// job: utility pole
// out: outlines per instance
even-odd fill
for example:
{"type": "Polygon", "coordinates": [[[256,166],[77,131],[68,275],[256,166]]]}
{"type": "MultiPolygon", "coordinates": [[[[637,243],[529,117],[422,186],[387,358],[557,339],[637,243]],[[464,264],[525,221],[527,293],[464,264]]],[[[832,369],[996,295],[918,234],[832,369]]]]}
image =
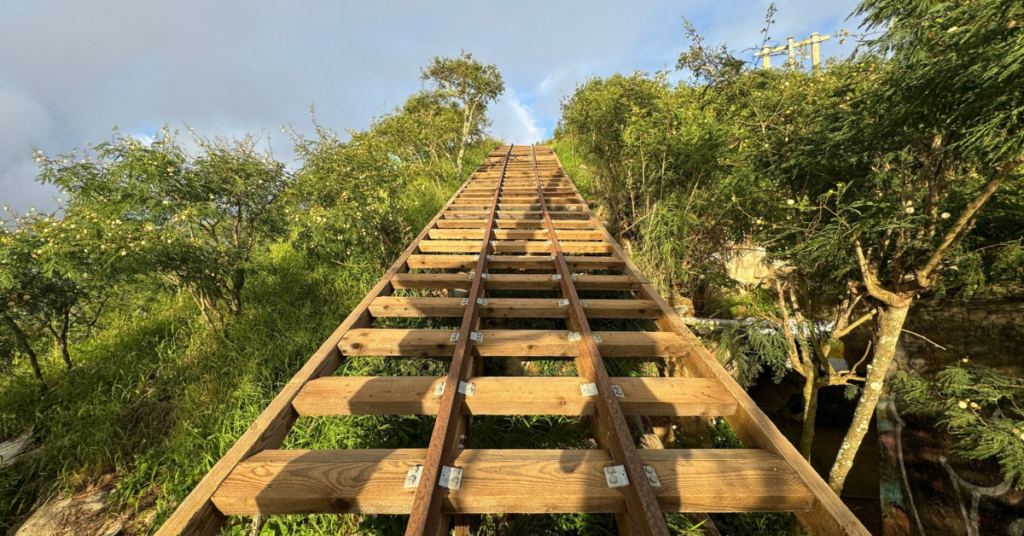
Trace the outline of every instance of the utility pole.
{"type": "Polygon", "coordinates": [[[802,46],[811,45],[812,55],[812,70],[816,72],[820,69],[820,54],[819,43],[829,40],[830,36],[819,37],[819,33],[814,31],[809,39],[794,43],[792,36],[789,36],[785,45],[772,48],[765,44],[760,52],[755,53],[755,57],[761,57],[763,62],[763,68],[768,69],[771,67],[770,58],[773,54],[784,51],[788,51],[788,66],[790,70],[795,69],[795,49],[802,46]]]}

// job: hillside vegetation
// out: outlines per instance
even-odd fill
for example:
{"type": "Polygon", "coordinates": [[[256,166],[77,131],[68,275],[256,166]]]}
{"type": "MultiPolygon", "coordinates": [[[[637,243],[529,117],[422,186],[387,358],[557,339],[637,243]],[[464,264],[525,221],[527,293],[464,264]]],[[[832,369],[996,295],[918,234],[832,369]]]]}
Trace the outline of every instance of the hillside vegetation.
{"type": "Polygon", "coordinates": [[[836,33],[836,39],[856,41],[855,53],[814,70],[806,56],[771,70],[745,62],[724,45],[710,45],[686,22],[691,45],[679,58],[677,68],[690,77],[680,84],[669,83],[668,73],[617,75],[586,80],[564,103],[555,145],[574,176],[583,177],[607,224],[666,295],[689,297],[704,316],[754,318],[753,328],[718,330],[709,335],[742,381],[772,370],[777,381],[791,368],[803,381],[803,454],[811,456],[819,390],[843,388],[858,404],[828,478],[833,490],[840,493],[881,398],[890,396],[893,379],[913,409],[937,413],[940,424],[957,440],[956,452],[970,459],[998,459],[1006,477],[1024,489],[1024,416],[1019,405],[1023,393],[1019,368],[987,369],[962,354],[937,365],[950,368],[935,378],[922,378],[894,358],[911,305],[923,298],[971,299],[978,296],[1021,297],[1024,286],[1024,50],[1024,5],[1010,0],[939,2],[928,0],[865,0],[857,9],[865,34],[836,33]],[[743,285],[729,278],[723,264],[732,255],[749,248],[764,248],[773,276],[743,285]],[[871,329],[871,349],[862,355],[844,355],[844,340],[859,324],[871,329]],[[854,369],[833,371],[828,358],[845,360],[854,369]]]}

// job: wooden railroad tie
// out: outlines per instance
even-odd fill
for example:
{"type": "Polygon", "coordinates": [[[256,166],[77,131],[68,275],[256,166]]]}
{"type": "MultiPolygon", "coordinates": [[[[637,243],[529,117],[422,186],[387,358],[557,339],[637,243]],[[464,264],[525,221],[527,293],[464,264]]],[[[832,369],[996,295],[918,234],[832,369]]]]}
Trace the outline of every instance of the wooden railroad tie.
{"type": "Polygon", "coordinates": [[[622,535],[669,535],[664,513],[794,512],[812,535],[870,534],[690,331],[634,265],[593,214],[549,147],[505,146],[495,150],[411,244],[379,282],[182,503],[157,534],[217,534],[230,516],[331,513],[410,514],[407,536],[448,534],[454,517],[455,534],[469,534],[469,515],[501,513],[613,513],[622,535]],[[298,416],[379,415],[436,415],[432,437],[427,449],[279,450],[298,416]],[[593,430],[595,450],[510,450],[469,448],[472,415],[550,415],[587,416],[593,430]],[[723,416],[748,449],[637,449],[626,416],[723,416]],[[451,357],[447,377],[332,377],[346,358],[355,356],[451,357]],[[482,376],[484,360],[504,357],[575,360],[578,377],[482,376]],[[687,377],[610,377],[603,358],[682,359],[687,377]],[[389,329],[375,326],[375,320],[389,317],[462,318],[457,329],[389,329]],[[645,319],[650,331],[593,331],[591,319],[645,319]],[[564,323],[564,329],[506,329],[503,318],[540,319],[564,323]],[[534,297],[497,297],[507,290],[534,297]]]}

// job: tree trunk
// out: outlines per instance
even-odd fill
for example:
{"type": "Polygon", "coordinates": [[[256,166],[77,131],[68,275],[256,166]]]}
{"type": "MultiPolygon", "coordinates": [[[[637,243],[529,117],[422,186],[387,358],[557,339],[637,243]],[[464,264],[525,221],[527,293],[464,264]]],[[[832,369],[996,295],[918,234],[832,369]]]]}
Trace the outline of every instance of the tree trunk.
{"type": "Polygon", "coordinates": [[[61,353],[61,355],[66,366],[67,370],[71,370],[73,366],[69,353],[68,345],[67,340],[65,335],[61,337],[57,337],[56,341],[61,353]]]}
{"type": "Polygon", "coordinates": [[[229,289],[231,301],[231,310],[236,316],[241,314],[242,310],[242,293],[246,278],[246,274],[244,270],[236,270],[232,275],[232,283],[230,289],[229,289]]]}
{"type": "Polygon", "coordinates": [[[468,138],[472,118],[471,114],[466,117],[463,127],[463,131],[460,143],[460,147],[456,161],[457,179],[461,181],[461,172],[463,165],[463,160],[468,138]]]}
{"type": "Polygon", "coordinates": [[[460,142],[460,147],[456,163],[458,181],[462,179],[461,173],[464,155],[472,123],[475,116],[475,109],[478,103],[473,101],[472,105],[467,105],[466,107],[467,111],[464,122],[462,136],[460,142]]]}
{"type": "Polygon", "coordinates": [[[69,352],[68,343],[68,335],[70,327],[70,309],[65,310],[61,329],[56,338],[63,360],[66,366],[67,370],[71,370],[73,367],[69,352]]]}
{"type": "Polygon", "coordinates": [[[23,331],[12,318],[6,314],[0,314],[0,321],[10,329],[14,336],[18,346],[21,351],[28,356],[32,368],[37,379],[45,384],[37,356],[29,343],[27,335],[23,331]]]}
{"type": "Polygon", "coordinates": [[[811,452],[815,430],[816,415],[818,406],[818,395],[820,387],[818,383],[818,364],[812,361],[805,371],[805,382],[803,391],[804,401],[804,416],[800,447],[801,454],[809,463],[811,460],[811,452]]]}
{"type": "Polygon", "coordinates": [[[887,305],[880,307],[875,326],[874,341],[874,354],[872,362],[869,366],[864,387],[856,408],[854,418],[846,435],[830,473],[829,484],[837,495],[841,494],[846,479],[852,466],[855,455],[859,448],[868,429],[884,385],[887,373],[896,353],[896,347],[912,300],[908,299],[898,306],[887,305]]]}

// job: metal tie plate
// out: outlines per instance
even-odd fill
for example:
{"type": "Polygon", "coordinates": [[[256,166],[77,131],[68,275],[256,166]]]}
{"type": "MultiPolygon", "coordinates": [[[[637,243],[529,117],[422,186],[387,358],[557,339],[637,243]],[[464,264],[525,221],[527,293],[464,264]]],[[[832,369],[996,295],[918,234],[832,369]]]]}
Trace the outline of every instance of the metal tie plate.
{"type": "Polygon", "coordinates": [[[406,488],[417,488],[419,484],[422,474],[423,466],[418,465],[409,468],[403,487],[406,488]]]}
{"type": "Polygon", "coordinates": [[[444,488],[456,490],[460,489],[461,485],[463,470],[459,468],[443,466],[439,477],[439,485],[444,488]]]}
{"type": "Polygon", "coordinates": [[[595,396],[598,394],[598,391],[596,383],[591,383],[581,384],[580,387],[582,396],[586,397],[595,396]]]}
{"type": "Polygon", "coordinates": [[[609,488],[625,487],[629,485],[628,477],[624,465],[617,465],[615,466],[605,467],[604,470],[607,484],[609,488]]]}
{"type": "Polygon", "coordinates": [[[661,483],[656,473],[654,468],[651,466],[644,466],[645,471],[649,484],[653,487],[660,487],[661,483]]]}

